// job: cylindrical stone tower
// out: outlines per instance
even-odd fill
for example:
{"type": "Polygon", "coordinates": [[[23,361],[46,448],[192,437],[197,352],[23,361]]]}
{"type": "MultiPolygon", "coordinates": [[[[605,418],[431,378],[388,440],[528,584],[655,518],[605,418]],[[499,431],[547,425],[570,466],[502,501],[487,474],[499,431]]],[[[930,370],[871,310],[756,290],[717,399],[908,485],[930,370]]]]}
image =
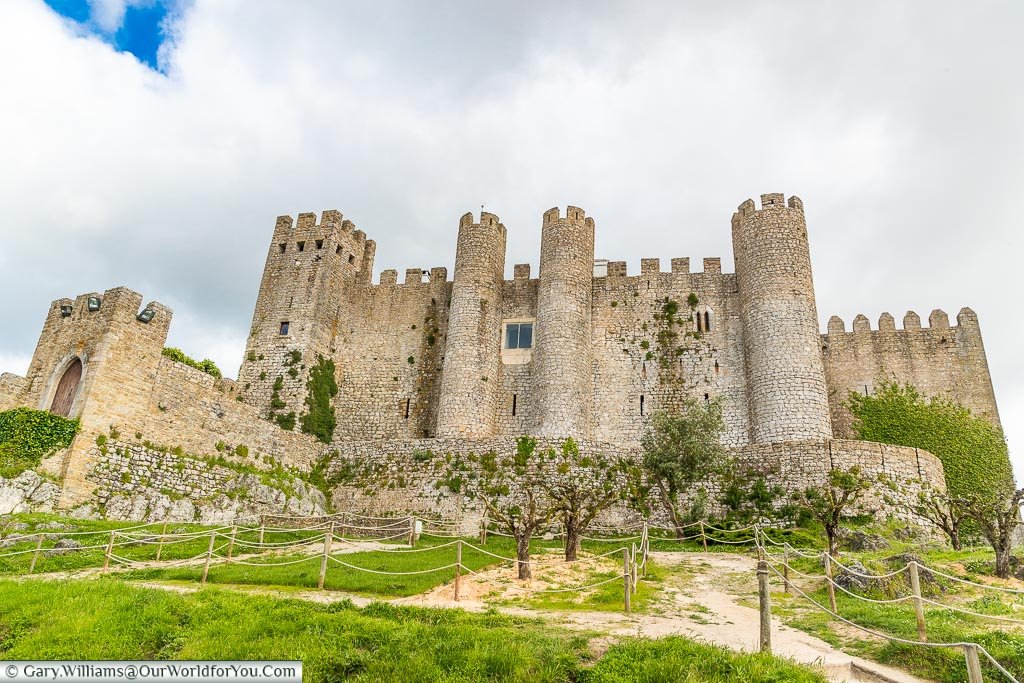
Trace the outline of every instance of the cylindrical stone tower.
{"type": "Polygon", "coordinates": [[[438,415],[436,432],[439,437],[484,437],[495,434],[500,382],[499,378],[501,359],[501,296],[504,277],[506,230],[495,215],[483,212],[478,223],[474,223],[472,213],[466,213],[460,220],[438,415]]]}
{"type": "Polygon", "coordinates": [[[787,207],[783,194],[763,194],[761,198],[762,209],[758,210],[751,199],[742,203],[732,219],[732,236],[744,334],[751,439],[756,443],[825,439],[832,438],[832,432],[803,204],[798,197],[791,197],[787,207]]]}
{"type": "Polygon", "coordinates": [[[594,221],[579,208],[568,206],[565,217],[560,217],[558,207],[548,210],[543,216],[536,330],[535,366],[532,373],[536,398],[535,431],[538,436],[563,436],[586,437],[590,431],[593,399],[592,339],[592,294],[594,259],[594,221]]]}

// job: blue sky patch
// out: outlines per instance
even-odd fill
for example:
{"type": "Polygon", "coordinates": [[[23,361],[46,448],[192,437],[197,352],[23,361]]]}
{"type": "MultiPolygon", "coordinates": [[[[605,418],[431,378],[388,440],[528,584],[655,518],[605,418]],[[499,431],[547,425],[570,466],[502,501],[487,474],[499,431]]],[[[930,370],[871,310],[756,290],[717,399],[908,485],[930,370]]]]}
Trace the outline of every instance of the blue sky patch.
{"type": "Polygon", "coordinates": [[[162,26],[164,20],[168,12],[168,2],[157,0],[127,6],[121,26],[114,32],[105,31],[94,22],[89,0],[44,0],[46,4],[59,14],[78,23],[88,31],[100,38],[119,51],[131,53],[152,69],[159,70],[157,62],[157,52],[165,37],[162,26]]]}

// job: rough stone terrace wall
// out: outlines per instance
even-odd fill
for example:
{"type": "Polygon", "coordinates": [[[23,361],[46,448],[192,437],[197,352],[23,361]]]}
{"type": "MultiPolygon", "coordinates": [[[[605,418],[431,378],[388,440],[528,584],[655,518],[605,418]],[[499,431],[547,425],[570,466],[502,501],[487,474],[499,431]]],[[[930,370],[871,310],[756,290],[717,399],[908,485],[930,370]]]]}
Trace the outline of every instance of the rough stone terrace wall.
{"type": "Polygon", "coordinates": [[[920,317],[911,311],[904,316],[902,329],[898,329],[890,313],[882,313],[876,331],[864,315],[855,317],[852,331],[847,331],[842,320],[834,316],[829,320],[827,333],[821,337],[832,415],[837,435],[851,436],[851,416],[845,405],[849,392],[872,393],[881,381],[894,381],[913,384],[923,395],[945,397],[964,405],[999,426],[999,417],[977,315],[970,308],[963,308],[957,316],[957,325],[951,327],[947,313],[940,310],[931,312],[928,327],[922,328],[920,317]]]}
{"type": "MultiPolygon", "coordinates": [[[[348,469],[347,479],[333,490],[333,503],[337,510],[386,515],[417,514],[429,518],[464,519],[465,528],[470,529],[478,522],[482,512],[474,501],[434,485],[444,475],[446,458],[466,460],[471,453],[479,455],[493,450],[500,456],[511,456],[515,451],[515,439],[510,436],[473,441],[440,439],[425,439],[395,442],[354,442],[347,445],[331,468],[331,475],[348,469]]],[[[915,502],[923,482],[936,491],[945,491],[943,467],[937,457],[921,449],[851,440],[823,440],[762,445],[754,444],[730,450],[735,462],[765,475],[769,485],[779,485],[787,495],[825,483],[831,468],[848,469],[856,464],[870,479],[883,476],[895,484],[895,492],[881,484],[877,485],[865,501],[883,519],[890,516],[906,518],[905,514],[882,504],[882,494],[909,503],[915,502]]],[[[638,446],[585,440],[578,442],[582,453],[611,454],[639,460],[640,454],[638,446]]],[[[636,521],[636,513],[621,506],[607,513],[601,523],[613,525],[636,521]]],[[[711,480],[708,484],[711,514],[722,513],[721,506],[715,503],[719,483],[711,480]]],[[[561,445],[560,439],[538,439],[538,449],[561,445]]]]}
{"type": "MultiPolygon", "coordinates": [[[[182,521],[208,523],[229,523],[242,516],[258,514],[316,515],[324,513],[325,499],[320,491],[297,478],[279,476],[272,479],[226,467],[198,458],[153,450],[137,444],[109,440],[103,447],[95,446],[90,451],[92,468],[87,476],[88,481],[96,486],[92,502],[78,509],[77,514],[86,514],[120,520],[182,521]]],[[[250,465],[255,464],[251,458],[230,458],[250,465]]]]}
{"type": "Polygon", "coordinates": [[[299,431],[287,431],[262,418],[256,409],[237,400],[238,388],[234,381],[216,378],[196,369],[163,356],[159,365],[151,396],[144,412],[120,430],[127,435],[141,434],[140,438],[156,444],[181,447],[188,452],[203,454],[215,454],[218,441],[232,446],[245,445],[253,455],[269,455],[283,464],[308,470],[324,451],[324,445],[312,437],[299,431]]]}

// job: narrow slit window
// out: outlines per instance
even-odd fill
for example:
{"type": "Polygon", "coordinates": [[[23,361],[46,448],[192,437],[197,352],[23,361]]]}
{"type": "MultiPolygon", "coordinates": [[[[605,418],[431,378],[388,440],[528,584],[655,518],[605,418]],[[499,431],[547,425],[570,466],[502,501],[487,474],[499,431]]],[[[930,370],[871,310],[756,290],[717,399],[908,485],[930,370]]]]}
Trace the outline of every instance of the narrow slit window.
{"type": "Polygon", "coordinates": [[[704,319],[704,331],[711,332],[711,325],[710,312],[705,311],[703,315],[704,319]]]}
{"type": "Polygon", "coordinates": [[[643,416],[645,415],[645,397],[644,395],[640,395],[639,407],[640,409],[640,415],[643,416]]]}
{"type": "Polygon", "coordinates": [[[705,393],[704,396],[705,403],[710,403],[710,397],[708,393],[705,393]]]}
{"type": "Polygon", "coordinates": [[[696,317],[696,332],[703,332],[702,323],[702,316],[698,311],[695,315],[696,317]]]}
{"type": "Polygon", "coordinates": [[[533,326],[532,322],[524,323],[509,323],[506,325],[505,340],[505,349],[528,349],[532,348],[533,326]]]}
{"type": "Polygon", "coordinates": [[[512,416],[516,416],[517,410],[517,395],[513,393],[512,399],[512,403],[511,412],[512,416]]]}
{"type": "Polygon", "coordinates": [[[714,370],[715,374],[719,374],[720,370],[720,366],[718,361],[716,360],[714,364],[714,370]]]}
{"type": "Polygon", "coordinates": [[[287,320],[280,323],[279,332],[280,335],[289,335],[289,330],[290,324],[287,320]]]}
{"type": "Polygon", "coordinates": [[[340,255],[342,252],[342,247],[339,245],[338,244],[335,251],[336,255],[340,255]]]}
{"type": "Polygon", "coordinates": [[[304,251],[305,243],[304,241],[301,241],[297,242],[297,249],[300,253],[304,251]]]}
{"type": "Polygon", "coordinates": [[[410,415],[411,399],[407,398],[405,402],[404,413],[404,419],[409,419],[410,415]]]}

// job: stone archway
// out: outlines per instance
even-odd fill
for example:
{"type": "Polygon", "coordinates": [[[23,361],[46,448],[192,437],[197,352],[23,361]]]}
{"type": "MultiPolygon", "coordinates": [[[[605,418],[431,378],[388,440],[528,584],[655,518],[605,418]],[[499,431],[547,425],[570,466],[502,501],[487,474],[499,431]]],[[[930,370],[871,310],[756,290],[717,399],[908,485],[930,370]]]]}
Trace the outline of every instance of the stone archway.
{"type": "Polygon", "coordinates": [[[69,417],[81,378],[83,369],[82,363],[79,358],[75,358],[68,366],[61,377],[53,397],[50,412],[65,417],[69,417]]]}

